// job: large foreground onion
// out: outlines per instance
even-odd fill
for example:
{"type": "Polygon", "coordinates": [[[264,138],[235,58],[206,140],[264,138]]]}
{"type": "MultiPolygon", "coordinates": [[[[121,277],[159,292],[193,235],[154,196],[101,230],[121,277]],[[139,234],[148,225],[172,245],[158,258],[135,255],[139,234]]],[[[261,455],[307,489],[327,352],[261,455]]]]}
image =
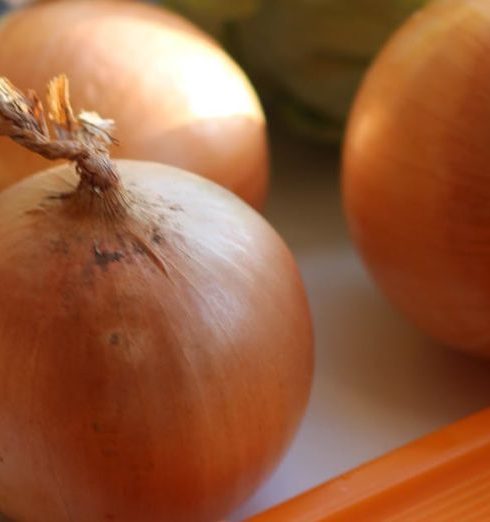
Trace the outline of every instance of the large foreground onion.
{"type": "Polygon", "coordinates": [[[346,209],[354,238],[373,273],[386,294],[421,328],[445,344],[490,356],[490,3],[486,0],[446,0],[436,2],[412,18],[390,42],[369,73],[360,92],[351,118],[344,151],[344,191],[346,209]]]}
{"type": "MultiPolygon", "coordinates": [[[[178,166],[211,179],[233,191],[258,209],[264,204],[267,186],[268,164],[264,116],[254,91],[239,67],[207,36],[186,20],[163,9],[138,2],[71,0],[67,2],[49,2],[12,13],[0,22],[0,72],[23,89],[33,88],[41,93],[50,77],[65,72],[71,80],[75,96],[81,107],[97,107],[102,116],[113,117],[118,123],[118,137],[122,143],[117,157],[156,161],[178,166]]],[[[25,176],[48,166],[46,161],[8,143],[0,143],[0,189],[25,176]]]]}
{"type": "MultiPolygon", "coordinates": [[[[306,297],[294,260],[283,242],[264,219],[228,191],[198,176],[155,163],[118,160],[114,165],[103,153],[85,142],[106,137],[103,129],[94,133],[93,114],[70,124],[76,140],[45,141],[38,106],[28,110],[26,99],[3,92],[3,102],[21,123],[0,119],[0,130],[49,157],[68,156],[78,167],[64,165],[31,177],[0,193],[0,510],[15,520],[30,522],[213,522],[249,495],[278,462],[300,421],[309,393],[312,364],[312,333],[306,297]]],[[[62,108],[53,112],[61,123],[68,112],[62,108]]]]}

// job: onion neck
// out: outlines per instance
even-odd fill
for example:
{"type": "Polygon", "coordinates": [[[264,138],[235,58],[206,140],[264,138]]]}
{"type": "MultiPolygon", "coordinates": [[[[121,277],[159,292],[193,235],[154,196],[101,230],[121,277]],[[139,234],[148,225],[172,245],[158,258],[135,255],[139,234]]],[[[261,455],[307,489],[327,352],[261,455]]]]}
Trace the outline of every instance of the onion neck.
{"type": "Polygon", "coordinates": [[[102,213],[113,218],[125,216],[128,205],[127,197],[123,189],[119,174],[115,163],[110,159],[108,155],[102,152],[92,151],[75,158],[76,170],[80,180],[77,187],[68,199],[72,212],[88,214],[89,213],[102,213]]]}
{"type": "Polygon", "coordinates": [[[102,152],[88,150],[78,155],[76,159],[76,170],[80,177],[80,185],[85,185],[98,192],[103,193],[119,188],[120,182],[120,178],[115,165],[108,155],[102,152]]]}

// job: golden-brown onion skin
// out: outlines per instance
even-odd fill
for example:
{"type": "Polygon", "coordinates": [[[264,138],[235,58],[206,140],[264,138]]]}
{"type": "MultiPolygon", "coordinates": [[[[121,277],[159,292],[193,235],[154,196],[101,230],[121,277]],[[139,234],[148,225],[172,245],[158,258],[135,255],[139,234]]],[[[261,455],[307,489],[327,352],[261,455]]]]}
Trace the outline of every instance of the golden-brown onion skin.
{"type": "Polygon", "coordinates": [[[345,207],[353,237],[380,286],[393,302],[424,331],[445,344],[490,357],[490,137],[490,2],[483,0],[444,0],[432,4],[408,21],[385,48],[366,77],[355,104],[345,142],[343,168],[343,183],[345,207]]]}
{"type": "Polygon", "coordinates": [[[312,332],[307,300],[294,260],[281,239],[259,215],[229,192],[206,180],[169,167],[145,162],[117,161],[131,208],[125,216],[115,219],[106,213],[98,198],[79,199],[56,197],[74,189],[77,180],[72,167],[62,166],[27,179],[0,193],[0,510],[15,520],[34,522],[157,522],[206,522],[216,520],[248,496],[278,462],[298,426],[308,399],[312,370],[312,332]]]}
{"type": "MultiPolygon", "coordinates": [[[[264,116],[254,90],[241,70],[212,39],[182,18],[164,9],[136,2],[101,0],[75,0],[67,2],[49,2],[14,12],[0,22],[0,74],[7,77],[21,89],[31,88],[42,94],[51,77],[66,72],[71,82],[72,98],[76,108],[95,110],[105,117],[115,119],[120,145],[112,151],[116,157],[156,161],[177,166],[213,180],[236,193],[257,209],[262,207],[266,198],[268,173],[268,151],[264,116]]],[[[49,166],[47,161],[3,140],[0,144],[0,190],[19,179],[49,166]]]]}

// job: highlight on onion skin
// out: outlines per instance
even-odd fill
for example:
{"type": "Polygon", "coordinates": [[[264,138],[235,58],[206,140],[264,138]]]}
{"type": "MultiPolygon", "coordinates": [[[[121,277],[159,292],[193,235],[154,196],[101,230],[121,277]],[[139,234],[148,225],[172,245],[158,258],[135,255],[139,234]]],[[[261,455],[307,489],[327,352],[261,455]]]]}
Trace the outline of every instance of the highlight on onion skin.
{"type": "MultiPolygon", "coordinates": [[[[72,0],[47,2],[16,11],[3,18],[0,24],[0,72],[23,90],[32,89],[43,94],[46,83],[55,75],[66,73],[72,84],[74,98],[81,108],[96,107],[101,116],[117,120],[121,145],[115,153],[117,157],[155,161],[173,165],[204,176],[224,186],[258,209],[263,207],[267,193],[269,165],[265,118],[255,92],[243,72],[212,39],[189,22],[165,9],[137,2],[102,0],[72,0]]],[[[51,166],[46,161],[3,141],[0,145],[0,190],[29,174],[51,166]]]]}
{"type": "MultiPolygon", "coordinates": [[[[280,460],[300,421],[308,399],[312,373],[312,335],[310,315],[304,290],[293,256],[273,229],[250,207],[217,184],[171,167],[149,162],[107,159],[100,143],[93,147],[77,140],[108,138],[100,120],[100,134],[73,117],[66,100],[53,104],[58,140],[48,142],[42,107],[8,89],[0,95],[18,121],[0,120],[0,131],[50,157],[63,153],[73,158],[77,166],[63,165],[23,180],[0,193],[0,479],[0,510],[13,519],[34,522],[157,522],[211,522],[219,519],[253,492],[280,460]],[[59,129],[62,125],[72,129],[67,140],[59,129]],[[22,129],[26,111],[31,119],[22,129]]],[[[48,91],[63,98],[67,86],[61,81],[48,91]]]]}
{"type": "Polygon", "coordinates": [[[488,174],[490,160],[490,3],[485,0],[444,0],[432,4],[411,18],[390,41],[369,72],[358,95],[349,123],[343,155],[343,183],[345,208],[353,238],[379,285],[395,305],[420,328],[445,345],[490,357],[490,178],[488,174]]]}

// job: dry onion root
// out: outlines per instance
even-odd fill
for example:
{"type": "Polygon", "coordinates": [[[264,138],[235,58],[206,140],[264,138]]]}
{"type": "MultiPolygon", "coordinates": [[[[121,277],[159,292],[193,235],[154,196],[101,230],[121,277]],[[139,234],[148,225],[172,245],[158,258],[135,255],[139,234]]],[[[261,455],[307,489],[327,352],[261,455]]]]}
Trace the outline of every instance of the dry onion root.
{"type": "Polygon", "coordinates": [[[170,167],[146,162],[109,160],[110,124],[91,113],[75,116],[70,106],[66,79],[59,77],[49,87],[49,122],[36,95],[23,95],[3,79],[0,83],[0,133],[49,158],[65,158],[73,162],[30,177],[0,193],[0,510],[15,520],[30,522],[206,522],[218,519],[249,495],[278,462],[302,417],[309,393],[312,368],[312,333],[307,301],[294,259],[279,237],[261,217],[232,194],[207,180],[170,167]]]}

